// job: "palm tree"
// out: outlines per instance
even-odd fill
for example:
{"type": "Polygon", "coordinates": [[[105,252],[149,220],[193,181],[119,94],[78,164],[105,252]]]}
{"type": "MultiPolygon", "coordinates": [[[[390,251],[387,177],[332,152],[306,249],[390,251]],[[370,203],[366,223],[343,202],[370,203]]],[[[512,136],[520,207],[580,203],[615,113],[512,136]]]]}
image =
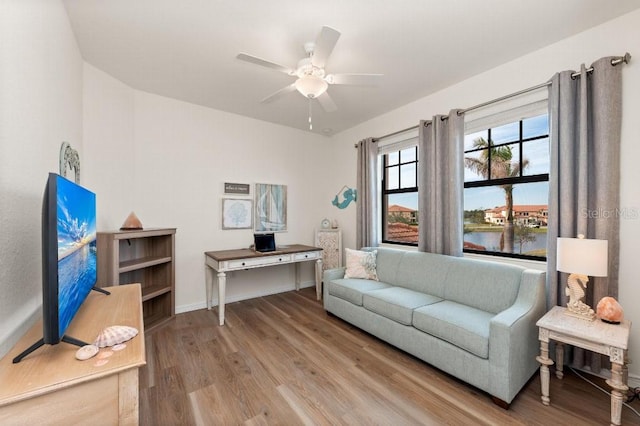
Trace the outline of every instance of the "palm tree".
{"type": "MultiPolygon", "coordinates": [[[[489,178],[489,169],[491,174],[490,179],[500,179],[520,176],[520,172],[526,168],[529,163],[528,159],[523,159],[521,165],[518,161],[512,162],[513,155],[511,146],[501,146],[495,147],[492,141],[487,142],[484,138],[481,137],[474,140],[473,145],[474,149],[482,149],[481,154],[479,158],[465,157],[465,166],[486,179],[489,178]]],[[[500,248],[502,252],[513,253],[514,245],[513,200],[513,184],[504,184],[499,186],[505,191],[505,196],[506,216],[502,234],[500,248]]]]}

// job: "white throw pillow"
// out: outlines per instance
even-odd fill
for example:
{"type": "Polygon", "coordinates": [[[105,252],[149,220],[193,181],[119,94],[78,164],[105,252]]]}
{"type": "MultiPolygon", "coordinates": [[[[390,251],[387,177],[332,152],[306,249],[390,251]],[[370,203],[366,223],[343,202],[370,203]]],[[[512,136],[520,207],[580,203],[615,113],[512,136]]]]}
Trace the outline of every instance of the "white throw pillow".
{"type": "Polygon", "coordinates": [[[377,251],[361,251],[345,248],[346,256],[346,269],[344,278],[353,278],[378,280],[376,269],[376,259],[377,251]]]}

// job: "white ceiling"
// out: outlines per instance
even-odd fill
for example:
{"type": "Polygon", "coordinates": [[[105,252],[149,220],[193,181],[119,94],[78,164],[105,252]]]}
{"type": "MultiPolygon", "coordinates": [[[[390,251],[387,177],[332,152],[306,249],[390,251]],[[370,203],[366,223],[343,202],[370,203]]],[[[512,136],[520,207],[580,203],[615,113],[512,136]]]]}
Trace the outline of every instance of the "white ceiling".
{"type": "Polygon", "coordinates": [[[304,55],[303,43],[314,40],[324,24],[342,33],[326,67],[328,73],[381,73],[385,75],[377,87],[330,86],[328,91],[338,107],[337,112],[327,113],[313,100],[314,133],[334,134],[450,85],[640,7],[638,0],[318,0],[313,2],[306,0],[63,0],[84,60],[136,89],[307,131],[308,100],[295,91],[269,104],[260,104],[260,100],[294,81],[294,77],[236,59],[237,53],[244,52],[293,68],[304,55]]]}

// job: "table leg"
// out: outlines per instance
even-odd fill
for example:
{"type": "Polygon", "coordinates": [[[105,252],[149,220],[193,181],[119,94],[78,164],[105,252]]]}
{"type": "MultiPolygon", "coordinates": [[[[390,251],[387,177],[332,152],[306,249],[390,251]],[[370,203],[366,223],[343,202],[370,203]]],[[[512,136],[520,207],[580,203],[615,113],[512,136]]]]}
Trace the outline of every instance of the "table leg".
{"type": "Polygon", "coordinates": [[[205,265],[205,269],[206,291],[206,304],[207,310],[211,310],[212,306],[211,300],[213,283],[213,270],[207,265],[205,265]]]}
{"type": "Polygon", "coordinates": [[[549,388],[549,383],[550,377],[549,366],[555,363],[548,357],[549,349],[549,341],[541,341],[541,355],[535,358],[541,365],[540,369],[541,389],[541,398],[543,405],[550,405],[549,388]]]}
{"type": "Polygon", "coordinates": [[[606,381],[608,385],[612,388],[611,399],[611,425],[617,426],[621,424],[621,416],[623,400],[629,387],[622,381],[623,374],[622,371],[623,365],[616,362],[612,362],[611,367],[611,378],[606,381]]]}
{"type": "Polygon", "coordinates": [[[628,380],[628,364],[630,363],[627,352],[625,350],[624,355],[624,360],[622,368],[622,382],[626,385],[628,385],[629,381],[628,380]]]}
{"type": "Polygon", "coordinates": [[[217,274],[218,282],[218,307],[219,325],[222,326],[224,325],[225,315],[225,302],[226,280],[226,275],[224,272],[220,272],[217,274]]]}
{"type": "Polygon", "coordinates": [[[561,342],[556,342],[556,376],[559,380],[563,378],[563,370],[564,348],[564,344],[561,342]]]}
{"type": "Polygon", "coordinates": [[[322,282],[323,262],[321,258],[316,261],[315,268],[315,278],[316,290],[317,300],[321,300],[322,290],[322,282]]]}
{"type": "Polygon", "coordinates": [[[302,262],[296,262],[295,265],[295,287],[296,291],[299,291],[301,282],[301,278],[300,263],[302,262]]]}

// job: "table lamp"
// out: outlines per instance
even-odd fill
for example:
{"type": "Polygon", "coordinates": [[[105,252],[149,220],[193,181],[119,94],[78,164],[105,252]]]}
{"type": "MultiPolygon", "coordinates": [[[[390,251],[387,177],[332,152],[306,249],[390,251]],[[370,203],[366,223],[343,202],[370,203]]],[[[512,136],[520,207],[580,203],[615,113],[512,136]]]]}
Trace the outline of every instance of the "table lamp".
{"type": "Polygon", "coordinates": [[[583,234],[576,238],[557,238],[557,271],[569,273],[565,292],[569,299],[566,314],[587,320],[595,320],[595,311],[582,301],[585,294],[589,276],[603,277],[607,275],[608,255],[608,240],[585,239],[583,234]]]}

